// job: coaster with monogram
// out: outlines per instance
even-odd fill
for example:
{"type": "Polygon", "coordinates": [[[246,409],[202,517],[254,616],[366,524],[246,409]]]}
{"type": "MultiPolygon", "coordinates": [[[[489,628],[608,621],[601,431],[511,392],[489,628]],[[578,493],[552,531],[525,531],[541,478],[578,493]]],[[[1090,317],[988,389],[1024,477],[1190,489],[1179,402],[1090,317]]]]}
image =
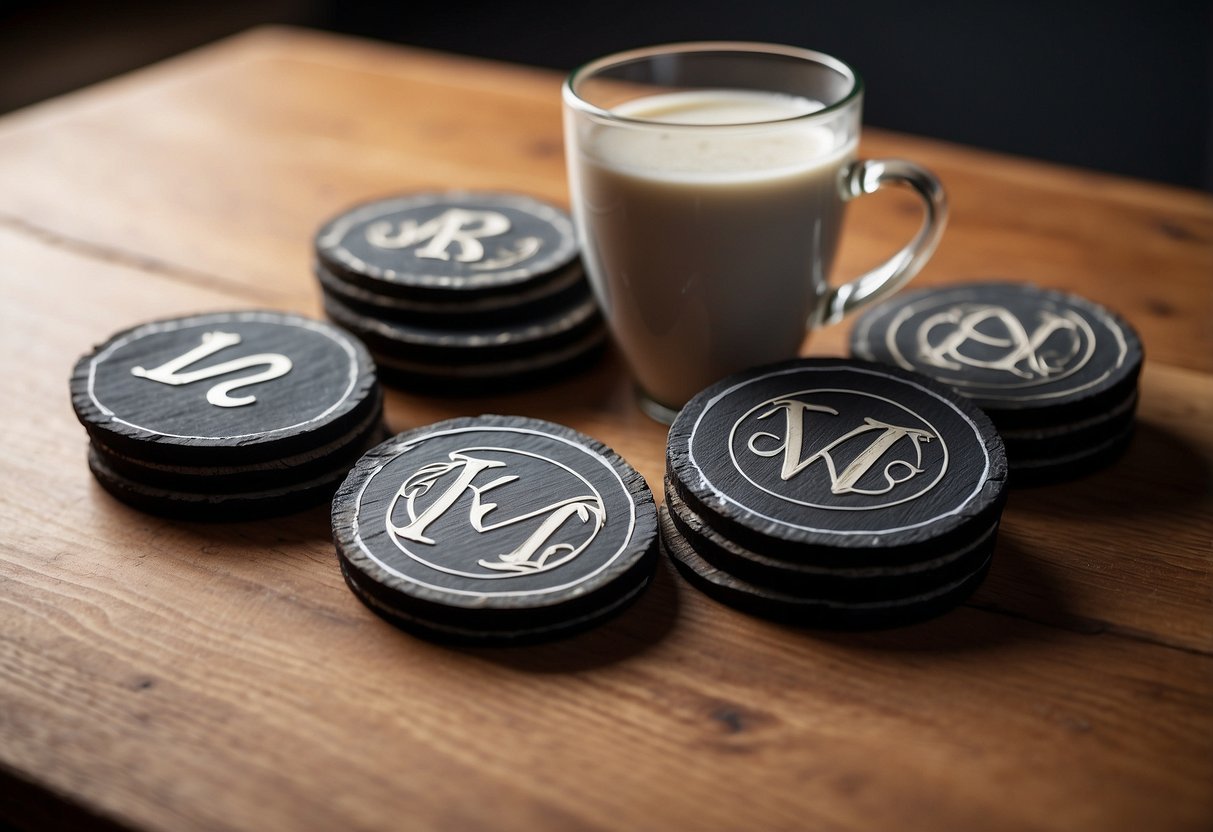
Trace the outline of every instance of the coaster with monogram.
{"type": "Polygon", "coordinates": [[[666,549],[680,570],[697,586],[730,604],[745,596],[744,608],[811,625],[848,627],[889,625],[939,612],[973,590],[988,567],[1005,498],[1006,461],[1002,443],[988,419],[969,402],[920,375],[893,368],[841,359],[804,359],[755,369],[729,378],[696,395],[671,426],[667,451],[667,497],[662,520],[666,549]]]}
{"type": "Polygon", "coordinates": [[[968,284],[903,293],[861,315],[851,334],[853,355],[917,371],[948,385],[980,406],[1003,434],[1015,485],[1068,479],[1110,463],[1125,449],[1132,435],[1138,398],[1137,383],[1143,360],[1142,343],[1130,325],[1116,314],[1082,297],[1025,284],[1005,282],[968,284]]]}
{"type": "Polygon", "coordinates": [[[648,585],[656,563],[657,537],[654,498],[641,476],[619,456],[595,440],[560,425],[522,417],[482,416],[449,420],[402,433],[368,452],[352,470],[333,500],[333,534],[342,571],[353,593],[375,613],[411,632],[438,640],[467,643],[519,643],[553,638],[597,624],[630,604],[648,585]]]}
{"type": "Polygon", "coordinates": [[[204,314],[147,323],[118,333],[78,361],[71,378],[72,405],[90,437],[89,465],[101,485],[121,499],[149,512],[221,520],[288,511],[327,499],[355,459],[382,437],[382,395],[369,354],[361,343],[333,326],[295,315],[266,310],[204,314]]]}
{"type": "Polygon", "coordinates": [[[404,195],[361,204],[326,222],[315,236],[315,271],[330,319],[364,339],[389,382],[469,394],[522,381],[543,380],[585,365],[605,346],[606,331],[580,262],[571,220],[564,211],[528,196],[503,193],[455,191],[404,195]]]}

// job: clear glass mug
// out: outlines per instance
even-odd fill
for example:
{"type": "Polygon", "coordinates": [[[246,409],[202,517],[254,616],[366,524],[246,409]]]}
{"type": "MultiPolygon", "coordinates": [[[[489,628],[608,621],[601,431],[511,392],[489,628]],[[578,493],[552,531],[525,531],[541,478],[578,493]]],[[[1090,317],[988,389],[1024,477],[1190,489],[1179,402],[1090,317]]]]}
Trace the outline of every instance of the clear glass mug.
{"type": "Polygon", "coordinates": [[[902,160],[857,160],[863,85],[858,75],[842,61],[814,51],[770,44],[704,42],[639,49],[602,58],[573,71],[563,87],[565,144],[574,217],[590,279],[614,339],[628,362],[638,386],[642,409],[666,423],[699,390],[735,370],[796,356],[807,332],[896,290],[921,269],[937,245],[946,221],[946,201],[940,181],[923,168],[902,160]],[[881,266],[844,284],[827,283],[847,201],[889,185],[908,186],[923,199],[925,221],[912,241],[881,266]]]}

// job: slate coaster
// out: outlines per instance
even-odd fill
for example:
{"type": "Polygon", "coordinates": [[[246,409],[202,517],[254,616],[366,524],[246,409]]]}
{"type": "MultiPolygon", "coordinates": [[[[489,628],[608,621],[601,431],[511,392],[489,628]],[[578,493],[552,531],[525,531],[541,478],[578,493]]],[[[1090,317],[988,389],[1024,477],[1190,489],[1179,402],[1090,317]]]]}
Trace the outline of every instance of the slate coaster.
{"type": "Polygon", "coordinates": [[[901,293],[859,316],[851,334],[851,351],[858,358],[885,363],[920,372],[956,389],[983,409],[1000,429],[1055,427],[1090,418],[1120,405],[1134,393],[1143,359],[1142,343],[1130,325],[1115,313],[1082,297],[1021,283],[977,283],[901,293]]]}
{"type": "Polygon", "coordinates": [[[1129,446],[1135,432],[1135,423],[1130,419],[1118,432],[1111,433],[1097,441],[1088,440],[1088,444],[1071,446],[1069,450],[1050,450],[1044,455],[1031,455],[1023,446],[1017,449],[1019,456],[1009,457],[1012,484],[1016,487],[1055,484],[1087,475],[1109,466],[1121,457],[1129,446]]]}
{"type": "Polygon", "coordinates": [[[354,432],[379,404],[373,361],[363,345],[336,327],[292,314],[267,311],[246,311],[204,314],[147,323],[119,333],[78,361],[70,381],[74,410],[95,443],[123,456],[160,464],[201,465],[246,465],[296,455],[307,455],[354,432]]]}
{"type": "Polygon", "coordinates": [[[382,392],[374,390],[372,408],[368,409],[364,420],[352,428],[350,434],[300,453],[273,459],[239,465],[194,464],[186,465],[160,462],[153,459],[129,457],[99,443],[91,443],[91,450],[105,470],[125,479],[154,488],[198,494],[224,495],[245,492],[280,489],[290,485],[339,472],[341,478],[366,451],[386,439],[382,409],[382,392]]]}
{"type": "Polygon", "coordinates": [[[117,471],[96,444],[90,444],[88,460],[90,469],[101,486],[113,496],[125,503],[144,512],[174,518],[204,521],[231,521],[257,519],[299,511],[329,500],[349,469],[350,460],[343,460],[326,468],[311,467],[271,480],[244,482],[239,478],[222,488],[201,480],[169,486],[160,482],[149,482],[130,469],[117,471]],[[198,486],[200,490],[189,490],[190,485],[198,486]]]}
{"type": "Polygon", "coordinates": [[[799,557],[771,556],[747,549],[721,534],[692,511],[667,482],[665,508],[669,516],[668,531],[676,534],[708,565],[755,587],[830,603],[858,603],[882,601],[899,601],[912,596],[928,594],[967,578],[979,569],[992,556],[997,538],[998,521],[954,551],[937,547],[923,554],[924,560],[889,566],[858,566],[847,562],[850,551],[803,550],[799,557]]]}
{"type": "Polygon", "coordinates": [[[329,318],[367,342],[385,382],[408,389],[471,395],[485,394],[551,380],[586,367],[601,355],[607,341],[607,329],[592,299],[586,296],[573,307],[554,311],[540,318],[509,323],[501,322],[497,328],[442,328],[374,317],[350,308],[331,295],[325,295],[325,308],[329,318]]]}
{"type": "Polygon", "coordinates": [[[434,328],[439,327],[458,330],[495,325],[548,315],[577,306],[591,295],[580,261],[576,261],[543,281],[532,281],[518,286],[508,293],[433,299],[419,299],[386,294],[337,277],[317,263],[314,273],[324,293],[359,314],[434,328]]]}
{"type": "Polygon", "coordinates": [[[703,559],[687,541],[678,534],[664,505],[660,510],[662,546],[682,576],[703,593],[724,604],[750,614],[788,624],[833,629],[873,629],[911,624],[939,615],[953,608],[971,594],[982,583],[992,560],[988,556],[973,572],[944,585],[899,598],[862,601],[839,601],[757,585],[715,567],[703,559]]]}
{"type": "Polygon", "coordinates": [[[532,357],[580,340],[588,333],[601,331],[604,325],[592,297],[586,296],[575,306],[538,318],[470,329],[459,329],[405,323],[360,314],[331,296],[325,296],[325,310],[332,320],[357,335],[375,352],[413,361],[443,364],[474,363],[532,357]]]}
{"type": "Polygon", "coordinates": [[[694,513],[740,547],[786,559],[811,557],[826,565],[887,566],[920,562],[935,554],[957,551],[988,531],[997,520],[1004,504],[1007,466],[1002,442],[991,423],[972,403],[921,375],[890,367],[841,359],[802,359],[740,373],[703,390],[682,410],[670,429],[666,473],[673,487],[694,513]]]}
{"type": "Polygon", "coordinates": [[[525,195],[492,192],[454,191],[412,194],[373,201],[350,209],[326,223],[316,235],[315,248],[319,265],[335,277],[379,294],[421,300],[461,298],[470,300],[490,295],[512,294],[524,286],[556,277],[577,258],[578,249],[571,219],[563,210],[525,195]]]}
{"type": "Polygon", "coordinates": [[[656,516],[652,494],[641,476],[608,447],[567,427],[522,417],[485,416],[449,420],[403,433],[369,452],[352,470],[333,500],[333,533],[344,576],[355,594],[375,612],[414,633],[441,640],[481,643],[519,642],[550,638],[589,626],[617,612],[647,587],[656,561],[656,516]]]}

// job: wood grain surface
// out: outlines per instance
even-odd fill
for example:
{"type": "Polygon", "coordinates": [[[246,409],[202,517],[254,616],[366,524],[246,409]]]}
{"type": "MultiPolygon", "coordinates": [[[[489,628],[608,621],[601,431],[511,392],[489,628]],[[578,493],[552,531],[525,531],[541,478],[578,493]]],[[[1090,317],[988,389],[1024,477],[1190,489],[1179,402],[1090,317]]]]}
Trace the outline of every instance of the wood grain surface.
{"type": "MultiPolygon", "coordinates": [[[[442,648],[407,636],[369,614],[341,582],[324,507],[274,521],[228,525],[162,521],[119,505],[92,482],[66,388],[75,358],[117,330],[145,320],[203,311],[264,306],[320,315],[319,292],[309,272],[310,238],[318,224],[349,203],[398,191],[454,187],[517,190],[567,205],[556,74],[286,30],[261,30],[0,120],[0,348],[4,363],[0,457],[0,818],[22,828],[120,827],[145,830],[654,829],[1205,830],[1213,823],[1213,519],[1213,201],[1204,195],[871,130],[862,153],[913,158],[938,172],[950,194],[953,220],[919,286],[1002,276],[1075,291],[1122,313],[1146,343],[1139,432],[1127,455],[1109,470],[1075,483],[1012,493],[990,576],[974,597],[956,612],[915,627],[854,635],[792,630],[748,617],[703,598],[666,566],[638,605],[600,630],[544,646],[510,650],[442,648]]],[[[478,400],[389,393],[386,418],[395,431],[480,411],[511,413],[560,421],[606,442],[660,489],[665,430],[638,413],[621,362],[613,355],[580,376],[536,391],[478,400]]],[[[847,276],[888,256],[918,225],[916,199],[893,192],[859,200],[849,217],[838,273],[847,276]]],[[[815,334],[808,353],[841,355],[849,323],[815,334]]]]}

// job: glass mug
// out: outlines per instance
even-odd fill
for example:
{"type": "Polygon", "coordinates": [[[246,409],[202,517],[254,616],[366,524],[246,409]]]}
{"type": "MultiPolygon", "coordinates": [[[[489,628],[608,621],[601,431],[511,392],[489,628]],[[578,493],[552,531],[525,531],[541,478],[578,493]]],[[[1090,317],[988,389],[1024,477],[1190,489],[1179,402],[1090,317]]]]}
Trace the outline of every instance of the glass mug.
{"type": "Polygon", "coordinates": [[[927,171],[905,160],[856,160],[863,89],[859,76],[843,62],[821,53],[792,47],[754,43],[704,42],[639,49],[602,58],[573,71],[563,87],[565,146],[574,216],[590,280],[614,338],[633,372],[645,413],[667,423],[696,392],[734,371],[796,356],[808,330],[840,320],[847,313],[896,290],[918,272],[935,249],[946,220],[946,202],[941,183],[927,171]],[[827,282],[847,201],[890,184],[909,186],[924,201],[925,219],[914,239],[887,262],[852,281],[832,288],[827,282]]]}

